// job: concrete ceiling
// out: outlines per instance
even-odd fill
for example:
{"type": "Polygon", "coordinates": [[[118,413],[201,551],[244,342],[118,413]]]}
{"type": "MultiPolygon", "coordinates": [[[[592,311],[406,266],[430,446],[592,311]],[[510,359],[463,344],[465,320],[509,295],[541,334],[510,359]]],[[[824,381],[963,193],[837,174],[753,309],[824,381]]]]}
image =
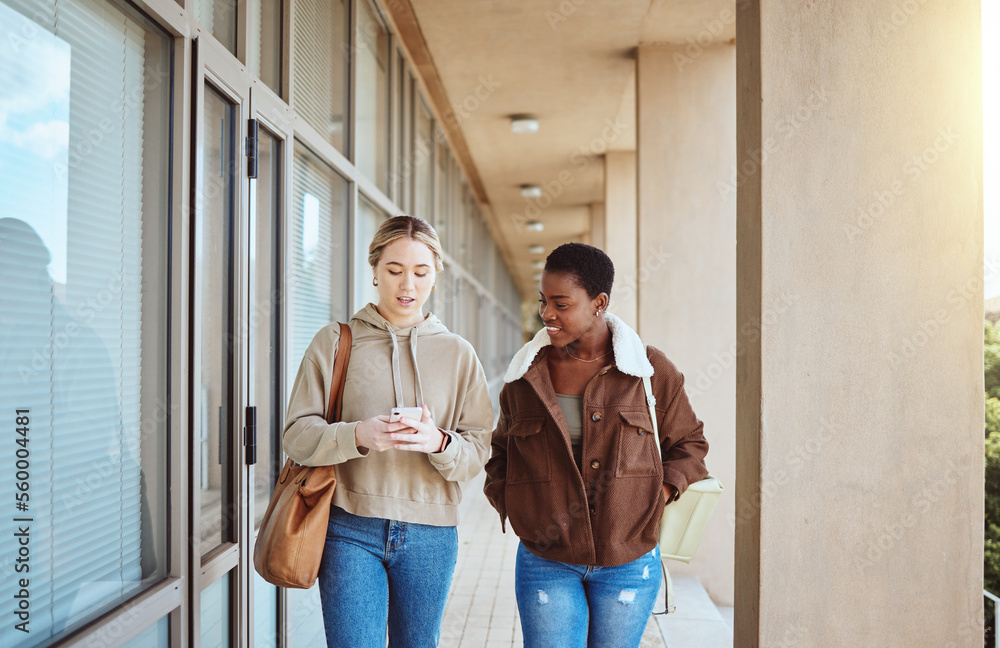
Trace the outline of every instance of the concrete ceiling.
{"type": "Polygon", "coordinates": [[[560,242],[589,240],[591,204],[604,201],[603,153],[607,150],[635,150],[635,53],[639,44],[682,43],[697,40],[728,41],[735,36],[735,0],[541,0],[398,0],[386,4],[441,116],[454,110],[455,120],[445,120],[449,136],[523,296],[533,297],[537,289],[532,260],[540,260],[560,242]],[[540,130],[533,134],[513,134],[508,123],[511,114],[532,113],[540,119],[540,130]],[[519,188],[523,184],[541,185],[541,198],[522,199],[519,188]],[[539,220],[544,226],[542,233],[525,230],[526,220],[539,220]],[[545,254],[530,254],[529,245],[544,245],[545,254]]]}

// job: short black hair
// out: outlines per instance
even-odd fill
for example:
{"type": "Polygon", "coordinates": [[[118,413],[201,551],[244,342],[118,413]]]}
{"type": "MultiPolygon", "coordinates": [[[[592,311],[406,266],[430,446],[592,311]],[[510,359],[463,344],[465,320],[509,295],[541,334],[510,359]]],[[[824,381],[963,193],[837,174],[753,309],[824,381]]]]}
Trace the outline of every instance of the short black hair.
{"type": "Polygon", "coordinates": [[[566,243],[553,250],[548,256],[543,271],[557,273],[567,273],[573,276],[577,282],[586,292],[590,298],[594,299],[603,292],[610,296],[614,278],[614,269],[613,262],[603,251],[596,247],[580,243],[566,243]]]}

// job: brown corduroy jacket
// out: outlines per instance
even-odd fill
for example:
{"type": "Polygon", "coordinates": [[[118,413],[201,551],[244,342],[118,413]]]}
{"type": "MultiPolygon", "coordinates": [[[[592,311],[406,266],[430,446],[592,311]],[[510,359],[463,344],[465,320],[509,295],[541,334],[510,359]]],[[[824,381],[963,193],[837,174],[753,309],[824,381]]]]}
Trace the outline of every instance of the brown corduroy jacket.
{"type": "Polygon", "coordinates": [[[556,397],[545,357],[550,349],[544,330],[515,356],[500,395],[500,417],[492,438],[492,457],[486,467],[485,493],[504,521],[506,517],[526,548],[542,558],[579,565],[616,566],[634,560],[655,548],[658,538],[658,524],[666,501],[660,484],[672,485],[676,496],[708,473],[704,461],[708,448],[701,421],[695,416],[683,387],[683,375],[658,349],[643,346],[637,335],[614,315],[606,315],[613,335],[614,360],[600,371],[586,387],[583,400],[583,473],[574,462],[566,423],[556,397]],[[662,467],[652,440],[652,427],[641,376],[650,374],[663,458],[662,467]]]}

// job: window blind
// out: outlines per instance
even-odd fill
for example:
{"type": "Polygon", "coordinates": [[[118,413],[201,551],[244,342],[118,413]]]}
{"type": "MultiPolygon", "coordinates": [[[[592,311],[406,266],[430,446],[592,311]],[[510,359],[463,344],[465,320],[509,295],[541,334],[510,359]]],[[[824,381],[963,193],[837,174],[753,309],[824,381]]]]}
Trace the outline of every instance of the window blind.
{"type": "MultiPolygon", "coordinates": [[[[29,410],[29,507],[20,523],[8,514],[16,499],[9,479],[0,488],[0,535],[8,544],[18,531],[28,526],[28,572],[1,566],[0,598],[12,602],[20,589],[29,590],[30,633],[21,632],[11,623],[0,624],[0,646],[33,646],[121,601],[138,588],[142,575],[142,532],[143,504],[140,471],[143,267],[142,251],[143,123],[146,28],[104,0],[59,0],[55,4],[36,0],[4,0],[9,7],[35,22],[40,38],[64,44],[70,57],[67,165],[54,164],[53,175],[66,181],[67,200],[63,210],[50,210],[36,229],[65,230],[64,245],[57,237],[33,238],[29,230],[5,240],[4,286],[18,285],[19,317],[0,328],[0,403],[0,434],[7,456],[13,456],[16,437],[13,414],[16,409],[29,410]],[[46,252],[55,265],[65,263],[64,281],[52,281],[40,260],[46,252]],[[28,578],[29,587],[20,588],[21,577],[28,578]]],[[[36,61],[24,56],[4,60],[31,74],[36,61]]],[[[3,166],[20,164],[18,156],[2,148],[3,166]]]]}
{"type": "Polygon", "coordinates": [[[291,386],[300,360],[313,337],[320,328],[336,320],[347,321],[345,285],[348,277],[347,270],[348,247],[346,214],[347,182],[301,145],[296,151],[294,161],[293,202],[287,288],[289,296],[289,327],[290,359],[286,384],[291,386]]]}
{"type": "Polygon", "coordinates": [[[347,76],[350,53],[346,30],[348,12],[342,0],[300,0],[294,4],[295,17],[294,62],[294,85],[293,104],[297,114],[315,129],[342,153],[347,153],[347,76]]]}

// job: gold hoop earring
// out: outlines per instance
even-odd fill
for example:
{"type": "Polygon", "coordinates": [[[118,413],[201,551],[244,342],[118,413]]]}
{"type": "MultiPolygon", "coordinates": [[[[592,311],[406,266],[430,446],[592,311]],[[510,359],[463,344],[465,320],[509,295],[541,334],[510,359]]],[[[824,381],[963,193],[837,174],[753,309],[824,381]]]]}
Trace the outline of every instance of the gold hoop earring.
{"type": "Polygon", "coordinates": [[[372,281],[372,285],[376,287],[378,286],[377,278],[373,277],[372,281]]]}
{"type": "Polygon", "coordinates": [[[436,284],[433,284],[432,287],[431,292],[435,292],[436,290],[436,284]]]}

